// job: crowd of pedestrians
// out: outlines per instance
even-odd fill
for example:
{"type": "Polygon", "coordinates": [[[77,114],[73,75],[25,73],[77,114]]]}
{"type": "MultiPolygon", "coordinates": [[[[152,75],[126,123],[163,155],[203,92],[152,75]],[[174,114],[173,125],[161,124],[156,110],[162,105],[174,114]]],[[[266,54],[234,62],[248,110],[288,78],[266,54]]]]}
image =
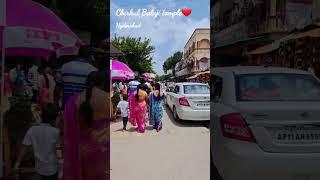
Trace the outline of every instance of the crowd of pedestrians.
{"type": "Polygon", "coordinates": [[[138,79],[134,79],[129,82],[125,81],[121,82],[117,81],[113,83],[113,97],[118,97],[118,101],[114,98],[113,104],[114,108],[113,114],[116,118],[119,108],[123,122],[123,131],[127,130],[127,122],[129,121],[132,126],[134,126],[137,132],[144,133],[149,120],[149,124],[158,132],[162,129],[163,105],[164,98],[164,94],[162,91],[161,84],[156,82],[149,82],[142,79],[139,81],[138,79]]]}
{"type": "Polygon", "coordinates": [[[35,158],[35,171],[43,180],[59,180],[58,173],[63,171],[63,179],[77,179],[88,180],[92,179],[101,180],[105,180],[110,178],[109,173],[110,169],[109,142],[110,95],[106,87],[109,78],[107,73],[96,68],[90,59],[90,46],[84,46],[79,49],[78,56],[70,61],[64,63],[61,69],[61,73],[53,74],[51,69],[48,67],[41,69],[37,64],[33,64],[30,68],[27,75],[25,76],[19,64],[9,73],[9,80],[13,82],[14,94],[20,96],[29,96],[41,111],[40,122],[31,126],[27,132],[22,142],[22,147],[15,163],[14,169],[19,171],[21,162],[27,151],[32,150],[35,158]],[[63,167],[59,169],[59,165],[56,148],[59,144],[63,146],[63,167]],[[29,88],[28,94],[23,93],[27,85],[29,88]]]}

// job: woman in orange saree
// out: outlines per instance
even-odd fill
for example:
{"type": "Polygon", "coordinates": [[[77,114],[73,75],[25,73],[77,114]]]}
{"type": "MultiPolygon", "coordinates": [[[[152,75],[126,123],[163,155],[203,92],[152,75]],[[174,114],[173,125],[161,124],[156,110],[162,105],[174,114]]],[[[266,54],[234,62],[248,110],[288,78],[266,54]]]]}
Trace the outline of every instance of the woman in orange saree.
{"type": "Polygon", "coordinates": [[[142,83],[137,87],[137,91],[130,94],[129,105],[130,112],[129,121],[133,126],[137,126],[136,130],[141,133],[144,133],[146,124],[146,118],[147,106],[148,96],[142,83]]]}
{"type": "Polygon", "coordinates": [[[110,162],[109,128],[109,119],[110,115],[109,104],[110,98],[108,93],[103,90],[107,81],[104,77],[107,72],[93,72],[88,76],[87,83],[87,90],[68,99],[65,107],[64,118],[64,167],[63,174],[64,180],[110,180],[110,168],[109,160],[110,162]]]}

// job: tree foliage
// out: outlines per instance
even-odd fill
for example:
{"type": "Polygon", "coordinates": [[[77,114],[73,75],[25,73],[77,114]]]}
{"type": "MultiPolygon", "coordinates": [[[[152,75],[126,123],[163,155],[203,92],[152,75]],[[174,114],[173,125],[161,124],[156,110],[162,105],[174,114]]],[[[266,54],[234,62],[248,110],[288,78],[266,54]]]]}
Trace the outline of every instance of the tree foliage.
{"type": "Polygon", "coordinates": [[[168,74],[166,75],[156,76],[156,81],[163,81],[170,80],[171,76],[172,77],[174,76],[172,74],[168,74]]]}
{"type": "Polygon", "coordinates": [[[173,73],[174,72],[174,68],[177,62],[178,62],[182,59],[183,55],[184,54],[181,51],[175,52],[173,55],[166,59],[166,60],[163,65],[163,70],[166,74],[168,70],[173,69],[173,73]]]}
{"type": "Polygon", "coordinates": [[[154,52],[155,48],[151,45],[150,46],[151,40],[146,38],[144,40],[140,37],[137,38],[133,37],[119,37],[115,36],[111,41],[112,45],[121,51],[125,55],[125,59],[120,60],[126,63],[133,71],[137,71],[141,73],[147,72],[151,72],[154,73],[152,60],[151,54],[154,52]]]}

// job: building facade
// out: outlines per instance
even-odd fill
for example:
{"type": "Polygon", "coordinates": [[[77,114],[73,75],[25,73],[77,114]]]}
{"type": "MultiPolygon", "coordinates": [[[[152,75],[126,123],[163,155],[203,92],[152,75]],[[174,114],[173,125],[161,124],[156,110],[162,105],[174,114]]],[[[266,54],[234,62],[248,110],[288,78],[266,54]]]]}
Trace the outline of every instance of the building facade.
{"type": "Polygon", "coordinates": [[[210,30],[211,29],[208,28],[204,29],[195,29],[195,30],[184,47],[183,60],[190,71],[192,75],[193,74],[204,71],[209,70],[210,62],[210,30]]]}
{"type": "Polygon", "coordinates": [[[294,29],[300,29],[312,23],[315,16],[319,17],[314,9],[320,3],[314,2],[317,0],[235,0],[231,1],[217,0],[213,2],[212,10],[213,20],[212,26],[213,38],[213,50],[215,54],[215,63],[217,59],[217,66],[232,65],[238,64],[242,60],[247,58],[246,53],[256,48],[270,43],[286,35],[294,29]]]}

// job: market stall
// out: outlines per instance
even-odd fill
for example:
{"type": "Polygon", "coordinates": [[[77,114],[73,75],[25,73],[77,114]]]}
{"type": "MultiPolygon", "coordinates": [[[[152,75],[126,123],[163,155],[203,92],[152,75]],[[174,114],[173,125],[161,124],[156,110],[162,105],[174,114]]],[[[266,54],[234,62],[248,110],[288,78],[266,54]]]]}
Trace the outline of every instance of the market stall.
{"type": "Polygon", "coordinates": [[[255,65],[264,64],[269,61],[274,66],[288,67],[293,68],[306,70],[310,70],[314,72],[320,78],[320,54],[319,50],[320,46],[320,27],[317,25],[313,25],[298,31],[295,31],[284,37],[276,41],[271,44],[258,48],[248,53],[251,57],[251,63],[255,65]]]}
{"type": "Polygon", "coordinates": [[[210,71],[203,71],[205,72],[201,72],[187,78],[185,79],[189,82],[207,83],[209,83],[210,79],[210,71]]]}

